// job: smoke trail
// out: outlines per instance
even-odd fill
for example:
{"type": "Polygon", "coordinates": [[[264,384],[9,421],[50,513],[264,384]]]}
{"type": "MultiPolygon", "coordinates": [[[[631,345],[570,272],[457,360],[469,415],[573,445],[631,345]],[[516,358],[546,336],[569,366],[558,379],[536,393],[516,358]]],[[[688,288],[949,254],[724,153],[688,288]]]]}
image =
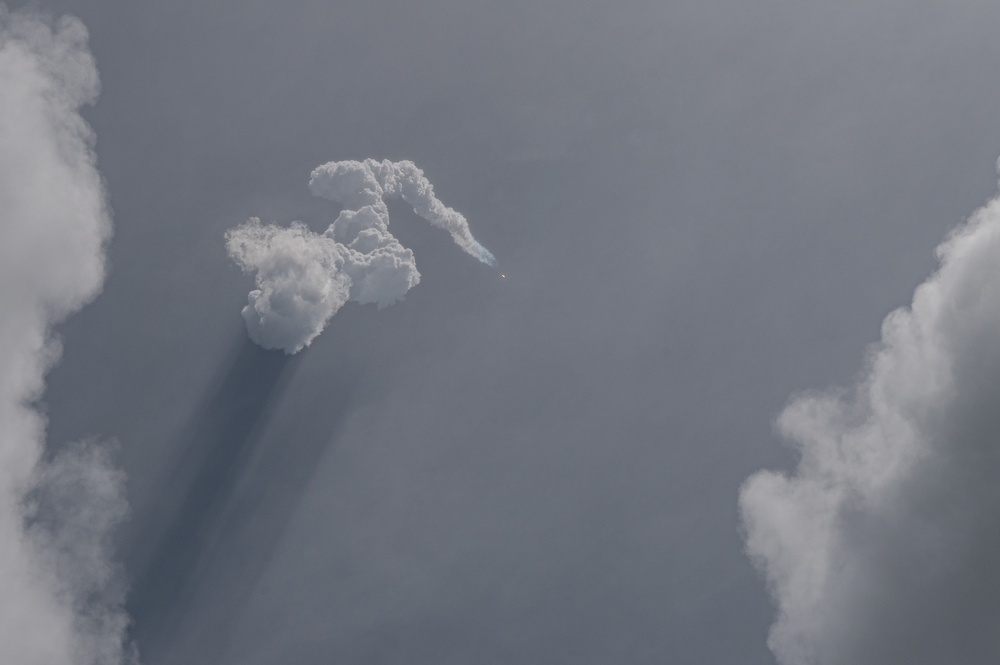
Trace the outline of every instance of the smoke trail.
{"type": "Polygon", "coordinates": [[[810,394],[794,398],[778,419],[778,430],[801,450],[801,461],[793,475],[761,471],[747,480],[739,496],[748,552],[765,575],[779,612],[768,642],[781,663],[792,665],[879,663],[986,663],[1000,660],[1000,578],[994,569],[1000,556],[1000,275],[1000,197],[978,211],[939,246],[940,269],[916,289],[911,306],[893,312],[884,320],[881,342],[873,348],[861,379],[850,391],[810,394]]]}
{"type": "Polygon", "coordinates": [[[422,171],[409,161],[394,162],[369,160],[330,162],[313,170],[309,185],[312,194],[340,203],[345,208],[323,234],[316,234],[298,222],[288,228],[262,224],[255,218],[226,233],[228,255],[246,271],[256,273],[256,289],[250,292],[248,305],[242,311],[251,339],[263,347],[295,353],[307,346],[324,328],[327,322],[349,300],[385,307],[401,299],[420,279],[412,251],[403,247],[390,232],[387,199],[401,198],[431,224],[449,232],[458,246],[484,264],[495,266],[495,257],[473,237],[464,216],[440,202],[422,171]]]}
{"type": "Polygon", "coordinates": [[[432,224],[449,232],[455,242],[467,253],[486,265],[495,266],[495,257],[472,236],[468,223],[463,215],[445,205],[434,195],[433,186],[413,162],[406,160],[395,163],[385,160],[380,163],[368,158],[363,162],[349,161],[331,162],[316,168],[311,175],[309,186],[313,194],[340,203],[348,208],[358,209],[364,206],[373,206],[388,225],[388,214],[385,208],[384,199],[400,198],[413,207],[414,212],[432,224]]]}
{"type": "Polygon", "coordinates": [[[76,110],[97,97],[98,79],[82,23],[66,17],[53,24],[30,12],[10,12],[0,3],[0,281],[5,287],[0,293],[0,641],[0,662],[15,664],[72,665],[108,665],[132,659],[122,642],[128,620],[122,609],[124,589],[110,550],[110,532],[126,513],[122,476],[111,466],[107,447],[96,443],[74,444],[50,461],[43,461],[45,421],[32,404],[43,392],[45,373],[57,359],[60,349],[50,328],[97,296],[104,278],[104,247],[112,228],[92,148],[93,135],[76,110]]]}

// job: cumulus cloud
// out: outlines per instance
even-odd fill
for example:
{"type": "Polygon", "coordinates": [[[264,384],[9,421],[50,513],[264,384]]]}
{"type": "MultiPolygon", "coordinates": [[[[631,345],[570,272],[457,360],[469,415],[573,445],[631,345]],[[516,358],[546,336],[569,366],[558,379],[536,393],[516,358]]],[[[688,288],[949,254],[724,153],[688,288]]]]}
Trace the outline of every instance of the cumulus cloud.
{"type": "Polygon", "coordinates": [[[916,289],[910,306],[894,311],[883,322],[881,341],[873,347],[857,384],[848,390],[804,394],[793,399],[777,420],[778,431],[797,446],[802,456],[795,473],[759,472],[747,480],[739,496],[748,552],[765,575],[779,612],[768,639],[772,650],[784,665],[855,665],[859,663],[983,663],[1000,661],[1000,576],[995,571],[1000,555],[1000,201],[998,197],[982,208],[938,246],[939,270],[916,289]]]}
{"type": "Polygon", "coordinates": [[[422,171],[409,161],[393,162],[370,160],[331,162],[315,168],[308,184],[313,194],[339,203],[345,208],[324,233],[318,235],[299,222],[287,227],[264,225],[256,218],[226,233],[228,255],[246,271],[255,273],[257,288],[249,293],[247,306],[242,311],[250,337],[262,347],[296,353],[318,336],[332,316],[349,300],[364,304],[373,303],[382,308],[400,300],[420,279],[412,251],[402,246],[389,230],[388,199],[401,198],[430,223],[449,232],[457,245],[482,263],[493,266],[496,262],[492,254],[475,239],[464,216],[440,202],[422,171]]]}
{"type": "Polygon", "coordinates": [[[0,4],[0,225],[0,382],[0,662],[48,665],[104,665],[124,662],[132,657],[123,644],[127,618],[122,610],[123,588],[110,551],[109,536],[126,511],[121,476],[112,468],[106,448],[94,443],[69,446],[61,455],[45,460],[45,418],[31,405],[42,395],[45,374],[60,353],[51,327],[84,305],[98,294],[104,279],[104,247],[112,231],[102,183],[94,162],[92,133],[78,113],[79,107],[96,99],[99,81],[82,23],[68,17],[52,23],[31,12],[11,12],[0,4]]]}
{"type": "Polygon", "coordinates": [[[125,475],[112,462],[112,444],[93,441],[71,443],[50,461],[37,467],[33,487],[26,502],[28,522],[27,535],[47,569],[53,573],[59,599],[73,610],[79,662],[105,665],[123,662],[122,639],[130,621],[121,608],[125,599],[126,588],[122,569],[115,560],[111,536],[116,526],[129,514],[125,494],[125,475]]]}

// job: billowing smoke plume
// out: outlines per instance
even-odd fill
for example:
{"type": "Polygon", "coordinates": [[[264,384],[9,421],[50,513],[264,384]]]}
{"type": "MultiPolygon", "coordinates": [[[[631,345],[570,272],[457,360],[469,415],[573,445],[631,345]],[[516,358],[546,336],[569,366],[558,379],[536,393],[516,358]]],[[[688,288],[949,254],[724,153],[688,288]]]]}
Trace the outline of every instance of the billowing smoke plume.
{"type": "Polygon", "coordinates": [[[486,265],[495,265],[495,257],[473,237],[464,216],[440,202],[422,171],[409,161],[394,162],[369,160],[330,162],[313,170],[309,185],[312,194],[340,203],[345,208],[323,234],[315,234],[299,222],[287,227],[261,224],[256,218],[226,233],[228,254],[245,270],[256,273],[256,289],[250,292],[248,305],[242,311],[251,339],[265,348],[281,349],[290,354],[298,352],[319,335],[329,320],[348,300],[385,307],[402,298],[420,279],[412,251],[403,247],[390,232],[387,199],[401,198],[432,225],[445,229],[462,249],[486,265]]]}
{"type": "Polygon", "coordinates": [[[95,443],[71,445],[50,461],[44,461],[45,419],[31,405],[43,392],[45,374],[60,353],[51,328],[97,295],[104,279],[104,246],[112,230],[101,180],[95,165],[92,134],[76,110],[95,99],[98,89],[97,73],[86,44],[87,34],[80,21],[64,18],[53,25],[31,13],[12,13],[0,4],[0,284],[0,484],[0,663],[52,665],[111,665],[127,661],[123,640],[127,619],[122,609],[124,591],[118,570],[110,556],[110,532],[126,513],[122,476],[111,467],[107,448],[95,443]]]}
{"type": "Polygon", "coordinates": [[[891,313],[883,322],[881,342],[872,349],[860,381],[849,391],[811,394],[795,397],[778,419],[778,430],[801,450],[801,461],[793,475],[761,471],[745,482],[740,499],[748,552],[765,574],[779,611],[768,642],[781,663],[788,665],[924,664],[1000,662],[1000,425],[1000,197],[979,210],[938,248],[940,270],[916,289],[911,306],[891,313]]]}

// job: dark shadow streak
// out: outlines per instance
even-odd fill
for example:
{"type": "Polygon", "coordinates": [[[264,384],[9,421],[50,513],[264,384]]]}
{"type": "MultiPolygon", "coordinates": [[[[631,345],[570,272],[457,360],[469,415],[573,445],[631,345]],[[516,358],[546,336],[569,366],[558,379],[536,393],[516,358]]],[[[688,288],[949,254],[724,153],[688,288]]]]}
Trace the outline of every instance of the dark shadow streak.
{"type": "Polygon", "coordinates": [[[282,415],[246,469],[246,475],[220,519],[217,538],[195,575],[210,597],[197,604],[198,614],[192,613],[185,629],[196,646],[194,653],[212,663],[226,663],[234,628],[251,601],[260,580],[274,556],[324,453],[336,444],[344,421],[357,401],[364,398],[360,389],[360,371],[353,365],[342,363],[325,377],[320,390],[296,392],[296,398],[282,406],[282,415]]]}
{"type": "Polygon", "coordinates": [[[199,662],[221,662],[228,648],[232,630],[270,562],[324,452],[332,445],[357,396],[360,372],[346,360],[324,377],[321,391],[293,390],[294,398],[282,401],[296,368],[308,349],[294,356],[260,349],[243,335],[232,360],[219,371],[217,381],[175,443],[176,461],[164,478],[159,496],[179,498],[162,506],[150,522],[149,537],[139,544],[131,567],[135,574],[128,607],[134,620],[133,638],[137,640],[145,665],[176,662],[185,645],[195,645],[199,662]],[[280,402],[282,416],[272,423],[272,415],[280,402]]]}
{"type": "Polygon", "coordinates": [[[140,648],[156,647],[161,640],[170,640],[177,617],[177,610],[190,591],[190,578],[207,541],[215,529],[222,510],[240,478],[276,403],[299,361],[299,356],[287,356],[280,352],[264,350],[250,342],[241,330],[241,338],[230,361],[218,373],[215,385],[172,445],[173,462],[163,476],[157,496],[163,499],[144,521],[146,528],[128,560],[133,579],[128,608],[134,620],[133,635],[140,643],[140,648]]]}

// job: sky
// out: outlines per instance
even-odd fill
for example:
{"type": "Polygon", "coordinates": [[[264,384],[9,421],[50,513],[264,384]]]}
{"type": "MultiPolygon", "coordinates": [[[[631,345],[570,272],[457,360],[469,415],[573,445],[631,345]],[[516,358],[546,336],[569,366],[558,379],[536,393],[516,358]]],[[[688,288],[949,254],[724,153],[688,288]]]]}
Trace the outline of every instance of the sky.
{"type": "Polygon", "coordinates": [[[862,662],[983,663],[1000,657],[997,580],[1000,428],[991,399],[1000,387],[1000,213],[996,202],[1000,127],[996,3],[705,1],[533,2],[176,0],[8,0],[0,22],[0,313],[0,532],[0,660],[43,665],[601,663],[844,665],[862,662]],[[496,262],[493,267],[386,183],[371,225],[402,282],[365,283],[371,265],[343,229],[365,202],[315,186],[318,166],[413,163],[496,262]],[[269,337],[253,327],[269,296],[268,265],[298,294],[321,284],[323,309],[291,337],[269,337]],[[261,241],[250,219],[292,244],[242,254],[232,240],[261,241]]]}

